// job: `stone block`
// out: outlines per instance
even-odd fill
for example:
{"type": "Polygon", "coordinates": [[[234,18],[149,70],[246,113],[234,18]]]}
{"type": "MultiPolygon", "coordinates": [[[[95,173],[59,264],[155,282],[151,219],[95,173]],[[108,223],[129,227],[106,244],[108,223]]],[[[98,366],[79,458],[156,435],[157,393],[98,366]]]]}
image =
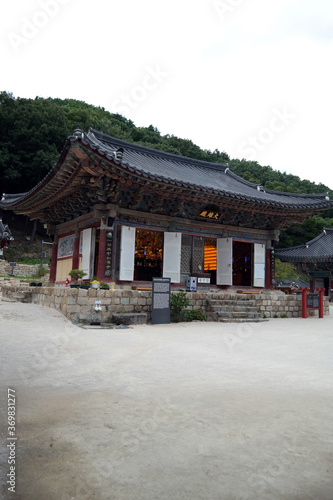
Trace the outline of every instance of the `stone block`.
{"type": "Polygon", "coordinates": [[[81,306],[85,306],[89,304],[89,298],[87,296],[83,297],[79,295],[78,299],[77,300],[77,304],[81,306]]]}
{"type": "Polygon", "coordinates": [[[129,325],[134,324],[146,324],[147,322],[147,314],[143,313],[131,312],[127,313],[114,313],[112,316],[114,323],[119,324],[129,325]]]}
{"type": "Polygon", "coordinates": [[[79,313],[80,311],[80,307],[77,305],[68,305],[67,308],[68,313],[72,314],[73,313],[79,313]]]}
{"type": "Polygon", "coordinates": [[[77,301],[77,298],[72,296],[67,296],[67,304],[70,305],[76,305],[77,301]]]}
{"type": "Polygon", "coordinates": [[[125,305],[129,305],[129,301],[130,301],[129,297],[121,297],[120,300],[120,304],[125,305]]]}
{"type": "Polygon", "coordinates": [[[125,305],[127,306],[123,306],[123,310],[126,312],[134,312],[134,306],[132,305],[125,305]]]}

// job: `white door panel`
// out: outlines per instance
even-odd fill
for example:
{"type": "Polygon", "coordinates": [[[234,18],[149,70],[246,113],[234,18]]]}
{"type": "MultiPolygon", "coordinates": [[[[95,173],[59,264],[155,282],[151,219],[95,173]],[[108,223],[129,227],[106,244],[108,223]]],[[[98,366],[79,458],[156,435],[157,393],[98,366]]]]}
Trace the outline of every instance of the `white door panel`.
{"type": "Polygon", "coordinates": [[[134,277],[135,236],[136,230],[135,228],[128,226],[121,226],[121,234],[120,257],[120,265],[119,280],[129,281],[133,281],[134,277]]]}
{"type": "Polygon", "coordinates": [[[217,241],[217,285],[232,285],[232,238],[218,238],[217,241]]]}
{"type": "Polygon", "coordinates": [[[181,246],[182,234],[173,232],[165,232],[164,235],[163,262],[163,277],[167,277],[171,279],[171,283],[180,283],[181,253],[181,246]]]}

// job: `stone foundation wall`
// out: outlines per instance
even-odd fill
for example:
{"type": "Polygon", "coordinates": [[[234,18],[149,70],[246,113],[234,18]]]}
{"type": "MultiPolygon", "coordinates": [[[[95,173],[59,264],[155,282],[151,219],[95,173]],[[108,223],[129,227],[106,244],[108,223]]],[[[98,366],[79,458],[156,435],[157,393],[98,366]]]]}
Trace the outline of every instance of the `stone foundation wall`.
{"type": "MultiPolygon", "coordinates": [[[[97,313],[97,320],[103,323],[112,322],[112,313],[137,312],[146,313],[149,322],[151,319],[152,291],[129,290],[123,289],[108,290],[80,289],[60,287],[30,287],[22,284],[18,285],[18,280],[5,281],[1,279],[0,286],[3,298],[32,303],[56,309],[60,311],[70,320],[74,322],[89,322],[93,320],[95,301],[101,301],[102,311],[97,313]]],[[[279,317],[302,317],[302,303],[300,294],[286,295],[280,292],[273,292],[265,291],[258,294],[249,294],[248,299],[255,299],[258,310],[262,312],[262,317],[270,318],[279,317]]],[[[189,309],[198,309],[207,315],[207,320],[211,320],[208,299],[225,298],[231,298],[236,295],[231,293],[187,292],[190,303],[189,309]]],[[[324,314],[329,315],[329,306],[328,297],[324,297],[324,314]]],[[[309,310],[308,315],[318,315],[318,311],[309,310]]]]}
{"type": "MultiPolygon", "coordinates": [[[[302,294],[300,293],[289,295],[279,292],[270,292],[264,291],[256,296],[256,304],[258,305],[259,309],[267,318],[282,317],[302,317],[302,294]]],[[[324,296],[324,315],[329,315],[329,298],[324,296]]],[[[318,310],[308,310],[308,316],[314,316],[318,315],[318,310]]]]}
{"type": "MultiPolygon", "coordinates": [[[[32,265],[21,264],[17,264],[14,268],[11,267],[7,261],[1,261],[0,259],[0,275],[4,275],[8,276],[12,274],[12,269],[14,269],[13,275],[16,276],[32,277],[36,274],[39,268],[40,264],[32,265]]],[[[49,273],[50,268],[51,267],[47,264],[43,264],[44,268],[48,270],[49,273]]],[[[48,277],[47,280],[48,282],[48,277]]]]}

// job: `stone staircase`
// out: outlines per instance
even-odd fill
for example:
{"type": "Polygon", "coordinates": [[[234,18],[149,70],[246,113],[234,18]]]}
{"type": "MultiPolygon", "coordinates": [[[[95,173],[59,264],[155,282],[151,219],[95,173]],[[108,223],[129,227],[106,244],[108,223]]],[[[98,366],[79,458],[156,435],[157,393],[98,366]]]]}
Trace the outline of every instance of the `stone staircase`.
{"type": "Polygon", "coordinates": [[[7,271],[6,266],[7,268],[7,262],[1,259],[0,262],[0,276],[3,275],[7,275],[7,271]]]}
{"type": "Polygon", "coordinates": [[[233,322],[237,323],[246,322],[260,322],[267,321],[269,320],[263,317],[263,312],[259,310],[259,306],[256,303],[256,294],[244,294],[230,293],[228,294],[213,294],[211,298],[207,299],[207,320],[219,322],[233,322]]]}

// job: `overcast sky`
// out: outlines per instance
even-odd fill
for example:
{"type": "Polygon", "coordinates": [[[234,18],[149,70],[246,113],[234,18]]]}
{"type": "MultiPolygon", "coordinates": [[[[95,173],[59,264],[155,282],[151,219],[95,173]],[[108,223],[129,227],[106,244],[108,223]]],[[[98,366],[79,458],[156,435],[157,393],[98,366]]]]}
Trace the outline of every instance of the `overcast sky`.
{"type": "Polygon", "coordinates": [[[231,158],[246,158],[333,188],[333,172],[331,156],[333,103],[333,0],[195,0],[170,0],[166,3],[155,0],[90,1],[84,0],[15,0],[3,3],[0,22],[1,32],[2,90],[10,91],[17,97],[52,97],[78,99],[123,115],[139,126],[154,125],[162,133],[190,139],[202,148],[227,152],[231,158]]]}

